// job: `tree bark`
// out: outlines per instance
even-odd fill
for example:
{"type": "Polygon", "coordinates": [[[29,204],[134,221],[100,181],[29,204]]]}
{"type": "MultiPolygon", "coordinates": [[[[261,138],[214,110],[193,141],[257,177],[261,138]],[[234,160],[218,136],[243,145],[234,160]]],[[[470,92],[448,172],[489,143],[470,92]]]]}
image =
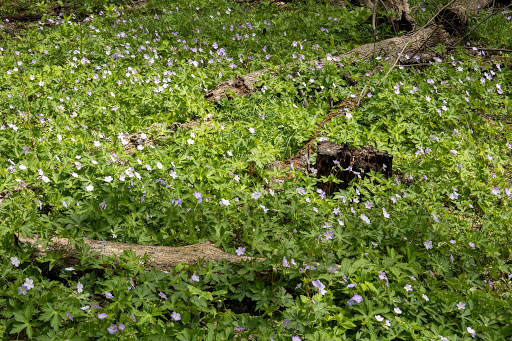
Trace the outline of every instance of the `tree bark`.
{"type": "MultiPolygon", "coordinates": [[[[90,253],[99,258],[103,256],[119,256],[129,250],[142,257],[148,254],[150,261],[147,267],[153,267],[159,270],[168,271],[181,263],[185,263],[189,265],[196,264],[199,259],[207,261],[217,261],[224,259],[230,262],[239,262],[243,260],[263,260],[263,258],[249,257],[241,257],[227,253],[215,247],[213,243],[208,241],[202,243],[180,247],[172,247],[131,244],[116,242],[106,242],[83,238],[84,243],[90,247],[90,253]]],[[[62,254],[62,259],[66,265],[75,265],[80,263],[80,257],[75,247],[71,245],[70,240],[65,238],[53,237],[47,246],[43,245],[45,241],[36,235],[32,238],[19,237],[19,241],[30,245],[35,249],[34,256],[44,256],[50,253],[58,253],[62,254]]]]}
{"type": "Polygon", "coordinates": [[[406,31],[408,32],[414,30],[416,26],[415,20],[410,11],[409,4],[407,0],[348,0],[353,4],[359,6],[363,6],[373,10],[376,2],[379,2],[378,6],[382,6],[386,12],[394,11],[397,14],[390,18],[390,22],[393,27],[395,32],[406,31]]]}

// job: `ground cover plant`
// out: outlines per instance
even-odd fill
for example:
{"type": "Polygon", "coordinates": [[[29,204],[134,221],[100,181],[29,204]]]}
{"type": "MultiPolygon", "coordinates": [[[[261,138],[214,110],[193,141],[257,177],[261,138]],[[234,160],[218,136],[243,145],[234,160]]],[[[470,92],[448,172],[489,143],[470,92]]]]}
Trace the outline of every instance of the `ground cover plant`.
{"type": "MultiPolygon", "coordinates": [[[[305,61],[326,58],[372,41],[371,10],[339,2],[299,1],[277,5],[273,2],[153,0],[133,10],[108,4],[80,19],[70,13],[35,24],[16,37],[1,31],[6,23],[0,21],[0,334],[3,339],[70,340],[106,339],[191,340],[506,340],[512,338],[512,258],[511,254],[512,198],[511,60],[505,51],[490,58],[481,45],[489,42],[492,48],[507,48],[509,36],[495,33],[512,31],[511,12],[506,9],[488,19],[459,49],[436,48],[437,58],[420,65],[391,65],[384,57],[358,63],[334,60],[321,68],[305,61]],[[317,131],[317,127],[339,102],[365,94],[355,111],[344,111],[326,123],[317,139],[356,146],[371,145],[393,156],[393,176],[387,179],[378,173],[354,182],[345,190],[328,195],[316,185],[329,179],[316,177],[313,156],[308,170],[272,170],[264,165],[293,156],[317,131]],[[182,246],[210,240],[227,253],[261,258],[236,262],[201,262],[161,271],[152,268],[147,259],[128,251],[121,256],[93,257],[81,238],[149,245],[182,246]],[[212,103],[203,96],[218,83],[244,73],[286,64],[290,67],[266,74],[251,97],[233,96],[212,103]],[[36,236],[47,242],[53,236],[68,238],[79,254],[77,263],[68,265],[58,251],[39,256],[18,238],[36,236]]],[[[436,3],[411,1],[412,12],[425,22],[439,8],[436,3]]],[[[395,34],[385,20],[387,13],[380,13],[379,35],[395,34]]],[[[470,15],[470,22],[477,23],[489,12],[470,15]]]]}

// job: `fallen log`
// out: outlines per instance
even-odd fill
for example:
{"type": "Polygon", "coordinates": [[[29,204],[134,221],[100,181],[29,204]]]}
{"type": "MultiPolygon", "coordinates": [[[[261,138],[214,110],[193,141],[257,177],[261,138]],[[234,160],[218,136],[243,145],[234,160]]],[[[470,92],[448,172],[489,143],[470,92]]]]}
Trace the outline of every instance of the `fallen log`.
{"type": "MultiPolygon", "coordinates": [[[[84,238],[83,239],[84,244],[90,247],[90,253],[99,258],[103,256],[121,256],[126,251],[133,251],[137,256],[141,257],[148,256],[150,260],[148,267],[153,267],[159,270],[168,271],[173,268],[182,263],[190,265],[196,264],[198,260],[213,261],[225,260],[229,262],[239,262],[243,260],[253,260],[260,261],[264,258],[238,256],[227,253],[215,247],[214,243],[207,241],[192,245],[179,247],[157,246],[100,241],[84,238]]],[[[80,263],[80,256],[77,250],[70,240],[66,238],[53,237],[50,241],[41,238],[36,235],[33,238],[19,237],[19,242],[29,245],[34,248],[34,256],[44,256],[51,253],[58,253],[62,255],[62,259],[66,265],[75,265],[80,263]]]]}
{"type": "MultiPolygon", "coordinates": [[[[393,57],[399,58],[400,62],[404,63],[430,60],[434,55],[430,50],[440,43],[450,45],[457,41],[455,36],[467,29],[467,13],[474,13],[491,5],[494,0],[456,0],[448,6],[443,7],[435,18],[435,22],[430,22],[423,27],[403,35],[380,41],[363,45],[347,52],[330,58],[305,62],[316,67],[325,65],[329,62],[347,59],[352,62],[361,61],[367,61],[375,57],[379,56],[385,59],[393,57]]],[[[240,96],[250,96],[255,90],[255,84],[259,81],[261,76],[270,71],[276,71],[288,68],[296,64],[293,63],[270,69],[264,69],[244,75],[238,75],[233,79],[221,82],[213,89],[206,92],[204,97],[209,101],[217,101],[227,95],[234,94],[240,96]]],[[[353,0],[362,3],[372,4],[374,0],[353,0]]],[[[395,0],[396,4],[408,2],[404,0],[395,0]]],[[[495,2],[505,3],[508,1],[502,0],[495,2]]],[[[390,5],[393,0],[389,0],[390,5]]]]}

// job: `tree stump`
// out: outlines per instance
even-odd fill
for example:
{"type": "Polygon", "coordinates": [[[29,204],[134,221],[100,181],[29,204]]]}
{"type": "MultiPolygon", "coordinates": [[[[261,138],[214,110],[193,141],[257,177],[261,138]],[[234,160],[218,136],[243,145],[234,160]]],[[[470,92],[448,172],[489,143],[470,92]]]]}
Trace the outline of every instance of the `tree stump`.
{"type": "Polygon", "coordinates": [[[351,148],[346,144],[339,145],[328,141],[318,142],[317,156],[315,168],[319,177],[333,175],[342,181],[341,183],[323,182],[318,183],[317,187],[321,189],[329,195],[341,189],[346,189],[352,180],[357,177],[362,179],[368,176],[371,170],[384,174],[387,179],[392,175],[392,157],[386,153],[382,152],[371,146],[364,146],[361,148],[351,148]]]}

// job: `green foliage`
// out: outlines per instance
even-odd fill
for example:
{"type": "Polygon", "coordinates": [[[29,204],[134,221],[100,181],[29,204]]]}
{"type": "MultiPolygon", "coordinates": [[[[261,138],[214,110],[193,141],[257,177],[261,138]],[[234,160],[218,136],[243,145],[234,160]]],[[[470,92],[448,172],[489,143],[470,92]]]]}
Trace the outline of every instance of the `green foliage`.
{"type": "MultiPolygon", "coordinates": [[[[227,1],[161,2],[154,0],[137,11],[124,10],[113,2],[80,24],[71,14],[30,31],[18,40],[4,34],[0,60],[0,336],[7,339],[66,340],[106,339],[197,340],[267,339],[280,340],[466,340],[505,340],[510,338],[512,268],[510,229],[512,222],[510,70],[506,56],[501,62],[439,47],[438,52],[449,53],[427,67],[399,66],[383,79],[391,64],[351,63],[334,59],[322,67],[304,61],[330,57],[371,39],[370,11],[362,8],[333,7],[325,2],[288,3],[280,9],[269,3],[252,4],[227,1]],[[370,91],[355,112],[341,112],[325,124],[320,138],[356,146],[372,145],[393,155],[393,177],[387,180],[380,174],[354,181],[348,189],[329,196],[318,190],[316,172],[276,172],[265,169],[267,163],[296,155],[335,105],[360,94],[365,85],[370,91]],[[266,258],[229,264],[225,261],[179,266],[166,272],[149,269],[147,257],[137,257],[134,252],[97,259],[81,238],[176,247],[210,240],[226,252],[266,258]],[[204,98],[205,91],[238,74],[288,64],[261,77],[251,97],[236,96],[213,103],[204,98]],[[53,235],[71,239],[79,258],[71,268],[57,251],[42,257],[17,242],[16,235],[29,236],[37,234],[47,242],[53,235]],[[358,83],[354,86],[346,82],[346,72],[358,83]]],[[[505,13],[499,24],[510,31],[511,25],[505,13]]],[[[487,27],[478,37],[492,37],[493,31],[487,27]]]]}

